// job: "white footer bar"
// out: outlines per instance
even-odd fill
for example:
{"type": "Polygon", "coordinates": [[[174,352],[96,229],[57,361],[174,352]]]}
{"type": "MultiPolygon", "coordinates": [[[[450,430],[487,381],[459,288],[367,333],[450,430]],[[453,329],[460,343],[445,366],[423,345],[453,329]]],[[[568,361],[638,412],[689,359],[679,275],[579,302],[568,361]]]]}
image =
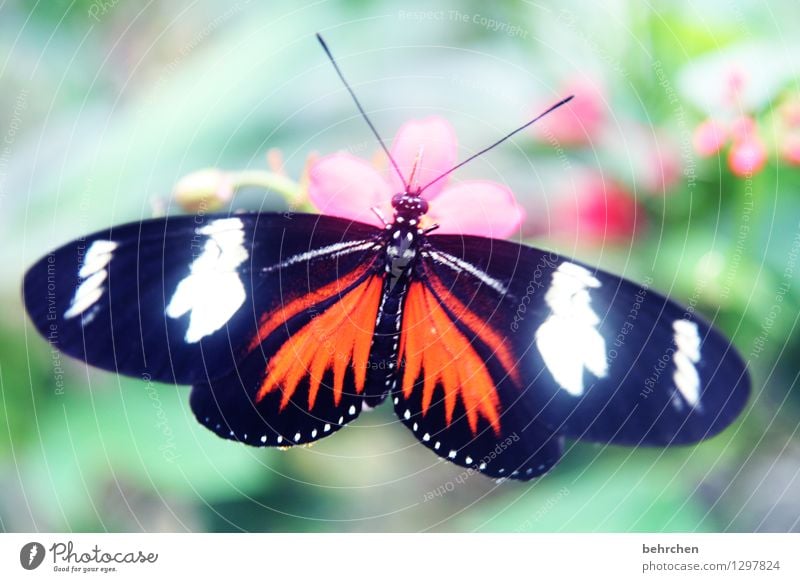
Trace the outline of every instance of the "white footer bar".
{"type": "Polygon", "coordinates": [[[521,581],[575,579],[581,576],[618,581],[633,580],[800,580],[800,534],[44,534],[0,534],[0,580],[142,580],[154,576],[159,580],[171,575],[207,581],[217,576],[226,581],[277,580],[281,582],[308,581],[399,581],[408,582],[446,580],[486,582],[511,577],[521,581]]]}

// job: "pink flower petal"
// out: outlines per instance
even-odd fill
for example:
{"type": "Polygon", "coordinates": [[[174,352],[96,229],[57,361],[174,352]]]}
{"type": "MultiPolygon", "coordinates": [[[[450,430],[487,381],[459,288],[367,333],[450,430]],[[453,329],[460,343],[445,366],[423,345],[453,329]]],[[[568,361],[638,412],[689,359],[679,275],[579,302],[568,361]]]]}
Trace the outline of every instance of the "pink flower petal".
{"type": "Polygon", "coordinates": [[[795,128],[800,127],[800,95],[792,95],[780,106],[779,110],[784,123],[791,128],[795,128]]]}
{"type": "Polygon", "coordinates": [[[576,179],[576,189],[572,196],[563,196],[554,203],[552,214],[552,230],[554,234],[587,244],[602,245],[607,243],[620,244],[631,243],[635,236],[646,226],[645,211],[622,185],[594,171],[576,179]]]}
{"type": "Polygon", "coordinates": [[[488,181],[466,181],[448,187],[430,203],[429,220],[440,225],[436,233],[467,234],[478,235],[496,238],[505,238],[517,231],[524,218],[524,210],[516,202],[512,191],[503,185],[488,181]]]}
{"type": "MultiPolygon", "coordinates": [[[[422,120],[405,122],[392,143],[391,152],[405,179],[408,180],[422,147],[422,156],[414,178],[414,185],[423,186],[451,168],[456,164],[457,148],[457,137],[450,123],[443,118],[433,116],[422,120]]],[[[425,191],[425,198],[429,200],[435,197],[444,189],[447,179],[443,179],[425,191]]],[[[403,192],[403,185],[391,167],[390,180],[393,194],[403,192]]]]}
{"type": "Polygon", "coordinates": [[[795,166],[800,165],[800,133],[796,133],[792,132],[785,136],[781,144],[780,150],[783,158],[786,161],[790,164],[795,166]]]}
{"type": "Polygon", "coordinates": [[[693,145],[698,154],[704,157],[707,157],[717,153],[722,147],[726,141],[728,136],[728,131],[724,124],[719,121],[712,119],[707,119],[697,126],[693,135],[693,145]]]}
{"type": "Polygon", "coordinates": [[[751,138],[756,133],[757,127],[755,119],[750,116],[742,116],[731,122],[730,131],[734,141],[745,141],[751,138]]]}
{"type": "Polygon", "coordinates": [[[730,149],[728,161],[731,169],[734,174],[740,177],[748,177],[759,172],[766,163],[767,155],[766,149],[763,143],[759,138],[754,136],[743,141],[735,142],[730,149]]]}
{"type": "Polygon", "coordinates": [[[336,153],[319,159],[310,169],[309,198],[316,208],[322,213],[373,224],[381,224],[370,208],[378,206],[391,216],[391,193],[388,182],[368,163],[347,153],[336,153]]]}

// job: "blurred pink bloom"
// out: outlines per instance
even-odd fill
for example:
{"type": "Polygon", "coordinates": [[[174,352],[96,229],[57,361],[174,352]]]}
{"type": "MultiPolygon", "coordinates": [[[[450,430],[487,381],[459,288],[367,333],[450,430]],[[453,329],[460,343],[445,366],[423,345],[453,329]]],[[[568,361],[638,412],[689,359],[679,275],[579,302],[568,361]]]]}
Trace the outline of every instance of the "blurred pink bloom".
{"type": "Polygon", "coordinates": [[[645,213],[633,197],[622,185],[594,171],[576,181],[575,192],[572,196],[564,196],[554,205],[552,227],[553,233],[573,237],[579,241],[593,244],[614,243],[618,244],[630,242],[644,226],[645,213]]]}
{"type": "MultiPolygon", "coordinates": [[[[575,95],[574,99],[554,113],[544,118],[532,127],[535,135],[542,141],[548,141],[552,139],[562,145],[571,146],[591,144],[605,123],[607,107],[605,101],[605,92],[599,82],[588,80],[584,78],[576,79],[569,81],[558,91],[558,95],[575,95]]],[[[538,113],[542,109],[537,107],[538,113]]]]}
{"type": "Polygon", "coordinates": [[[734,142],[730,150],[728,159],[730,168],[735,175],[742,177],[755,174],[761,170],[766,162],[767,156],[766,147],[757,135],[754,134],[743,140],[734,142]]]}
{"type": "Polygon", "coordinates": [[[800,133],[793,132],[786,135],[783,139],[780,148],[780,152],[783,159],[791,165],[800,165],[800,133]]]}
{"type": "Polygon", "coordinates": [[[747,83],[747,72],[742,68],[736,67],[728,71],[726,82],[727,98],[728,101],[731,106],[738,106],[740,97],[744,91],[747,83]]]}
{"type": "Polygon", "coordinates": [[[712,119],[707,119],[697,126],[693,135],[693,144],[695,149],[700,156],[707,157],[716,154],[723,146],[727,140],[728,136],[728,130],[722,122],[712,119]]]}
{"type": "Polygon", "coordinates": [[[800,96],[796,95],[793,95],[786,99],[781,105],[779,109],[784,124],[790,128],[795,128],[800,127],[800,96]]]}
{"type": "MultiPolygon", "coordinates": [[[[380,171],[366,161],[344,152],[321,157],[310,169],[309,197],[314,206],[323,213],[383,226],[370,208],[379,207],[387,218],[392,216],[391,197],[403,191],[403,185],[391,167],[380,171]]],[[[464,181],[449,185],[449,176],[426,189],[423,195],[430,205],[425,221],[440,224],[437,233],[471,234],[504,238],[518,229],[524,217],[524,211],[517,203],[511,190],[504,185],[488,181],[464,181]]],[[[400,129],[392,144],[391,152],[403,175],[408,178],[415,163],[419,160],[412,188],[423,186],[454,166],[457,161],[457,138],[451,125],[442,117],[430,117],[422,120],[406,122],[400,129]]]]}
{"type": "Polygon", "coordinates": [[[754,118],[750,116],[741,116],[732,121],[730,125],[730,134],[734,141],[749,141],[754,135],[756,131],[756,122],[754,118]]]}

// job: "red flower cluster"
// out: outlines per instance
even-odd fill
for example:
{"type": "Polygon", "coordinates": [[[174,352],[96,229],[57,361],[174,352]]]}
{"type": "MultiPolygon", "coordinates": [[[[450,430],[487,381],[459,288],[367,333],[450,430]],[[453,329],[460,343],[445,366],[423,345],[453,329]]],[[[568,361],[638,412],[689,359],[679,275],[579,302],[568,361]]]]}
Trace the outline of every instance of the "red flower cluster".
{"type": "Polygon", "coordinates": [[[702,156],[707,157],[717,154],[729,141],[731,144],[728,154],[728,163],[731,170],[736,176],[748,176],[759,172],[765,165],[767,158],[767,148],[759,135],[755,118],[744,116],[727,123],[720,120],[710,119],[703,122],[695,129],[693,140],[695,150],[702,156]]]}

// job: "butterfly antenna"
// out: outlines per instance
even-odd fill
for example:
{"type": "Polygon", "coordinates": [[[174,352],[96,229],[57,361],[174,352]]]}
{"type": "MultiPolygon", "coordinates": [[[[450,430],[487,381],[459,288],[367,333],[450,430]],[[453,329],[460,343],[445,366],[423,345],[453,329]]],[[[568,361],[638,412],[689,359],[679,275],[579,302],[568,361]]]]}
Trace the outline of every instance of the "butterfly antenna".
{"type": "Polygon", "coordinates": [[[419,190],[418,194],[420,194],[429,187],[441,180],[456,170],[499,145],[518,133],[527,128],[543,117],[574,99],[574,95],[570,95],[550,107],[545,111],[492,144],[454,166],[429,182],[419,190]]]}
{"type": "Polygon", "coordinates": [[[389,150],[366,113],[354,92],[341,71],[329,48],[321,35],[317,32],[316,37],[333,66],[336,72],[355,103],[360,113],[377,139],[384,152],[385,152],[393,167],[403,184],[406,191],[408,190],[408,184],[389,150]]]}
{"type": "Polygon", "coordinates": [[[408,181],[408,186],[406,190],[413,189],[415,184],[415,180],[417,177],[417,170],[421,163],[422,158],[424,153],[424,145],[421,145],[416,156],[408,181]]]}

